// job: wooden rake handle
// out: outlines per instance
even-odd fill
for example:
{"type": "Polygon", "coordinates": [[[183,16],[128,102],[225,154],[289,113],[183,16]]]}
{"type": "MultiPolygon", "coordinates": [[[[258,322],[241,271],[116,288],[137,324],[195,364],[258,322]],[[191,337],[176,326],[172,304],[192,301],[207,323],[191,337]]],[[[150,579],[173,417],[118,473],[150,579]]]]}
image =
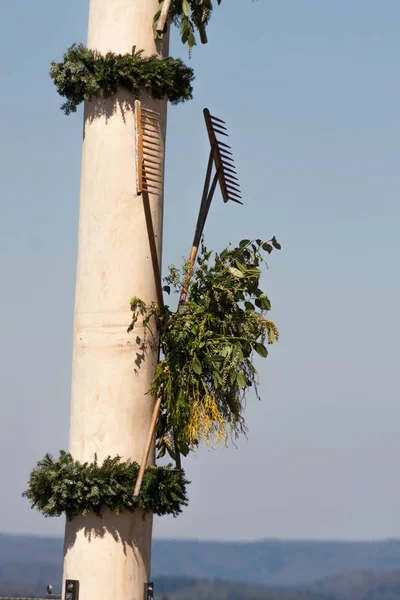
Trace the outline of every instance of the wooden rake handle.
{"type": "Polygon", "coordinates": [[[149,432],[138,475],[135,487],[133,496],[136,497],[139,495],[148,459],[153,442],[153,439],[156,427],[158,416],[161,406],[162,398],[158,397],[153,412],[149,432]]]}

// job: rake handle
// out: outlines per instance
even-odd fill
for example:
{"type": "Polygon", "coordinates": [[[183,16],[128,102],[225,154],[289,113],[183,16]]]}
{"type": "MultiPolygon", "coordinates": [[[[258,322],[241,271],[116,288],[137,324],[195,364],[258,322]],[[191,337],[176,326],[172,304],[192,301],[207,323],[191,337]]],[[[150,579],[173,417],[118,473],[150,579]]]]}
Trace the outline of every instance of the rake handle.
{"type": "Polygon", "coordinates": [[[171,4],[171,0],[164,0],[164,2],[160,15],[157,25],[156,30],[158,33],[162,33],[164,31],[167,19],[171,4]]]}
{"type": "Polygon", "coordinates": [[[162,398],[160,396],[157,400],[153,410],[150,426],[145,448],[142,459],[135,487],[133,496],[136,497],[139,495],[143,479],[151,448],[153,443],[153,439],[156,427],[158,415],[161,407],[162,398]]]}

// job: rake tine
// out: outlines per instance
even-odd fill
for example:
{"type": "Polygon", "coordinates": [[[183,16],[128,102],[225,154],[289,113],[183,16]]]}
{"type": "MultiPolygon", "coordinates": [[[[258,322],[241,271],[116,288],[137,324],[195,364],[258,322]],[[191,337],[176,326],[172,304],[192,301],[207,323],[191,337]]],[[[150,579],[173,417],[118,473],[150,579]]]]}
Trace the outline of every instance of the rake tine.
{"type": "Polygon", "coordinates": [[[228,179],[232,180],[232,182],[238,185],[239,185],[239,180],[236,174],[231,174],[230,172],[226,172],[225,174],[224,172],[224,176],[228,179]]]}
{"type": "Polygon", "coordinates": [[[232,201],[241,205],[243,205],[243,201],[242,203],[241,201],[234,198],[229,197],[229,201],[232,201]]]}
{"type": "Polygon", "coordinates": [[[225,180],[225,184],[227,188],[229,188],[240,193],[240,188],[238,183],[234,182],[232,182],[225,180]]]}
{"type": "Polygon", "coordinates": [[[144,144],[155,144],[155,143],[161,146],[161,144],[160,137],[156,135],[144,132],[144,136],[143,134],[144,140],[144,144]]]}
{"type": "Polygon", "coordinates": [[[226,190],[228,195],[232,197],[237,198],[242,199],[242,196],[239,194],[235,193],[230,190],[226,190]]]}
{"type": "Polygon", "coordinates": [[[222,154],[221,152],[221,159],[223,160],[227,160],[233,162],[234,162],[233,155],[232,153],[226,154],[222,154]]]}
{"type": "Polygon", "coordinates": [[[145,121],[142,124],[144,130],[152,132],[157,132],[159,133],[161,131],[159,123],[153,123],[145,121]]]}
{"type": "MultiPolygon", "coordinates": [[[[161,146],[160,142],[154,139],[145,139],[144,142],[144,148],[148,147],[151,143],[151,145],[156,145],[160,147],[162,147],[161,146]]],[[[153,150],[152,148],[149,149],[153,150]]]]}
{"type": "Polygon", "coordinates": [[[232,175],[229,173],[224,173],[225,178],[228,180],[232,181],[233,183],[237,183],[238,186],[239,184],[239,180],[236,176],[232,175]]]}
{"type": "Polygon", "coordinates": [[[161,119],[160,114],[157,112],[147,108],[143,107],[142,108],[142,112],[145,113],[151,113],[149,114],[154,115],[154,118],[161,119]]]}
{"type": "Polygon", "coordinates": [[[158,185],[162,185],[162,181],[158,179],[154,178],[150,176],[144,175],[143,178],[144,182],[145,182],[149,185],[155,184],[156,186],[158,185]]]}
{"type": "Polygon", "coordinates": [[[220,146],[221,146],[231,149],[231,147],[227,144],[217,140],[217,145],[220,146]]]}
{"type": "Polygon", "coordinates": [[[209,114],[210,118],[214,120],[222,123],[225,124],[225,121],[210,114],[210,116],[209,114]]]}
{"type": "Polygon", "coordinates": [[[146,166],[147,165],[156,165],[156,167],[152,167],[152,168],[156,168],[161,171],[162,171],[162,169],[160,165],[159,161],[155,161],[150,159],[145,159],[146,166]]]}
{"type": "Polygon", "coordinates": [[[152,152],[156,152],[156,150],[152,148],[145,148],[143,149],[144,155],[144,159],[147,160],[146,157],[146,155],[152,158],[156,158],[161,159],[161,156],[158,154],[151,154],[150,151],[152,152]]]}
{"type": "Polygon", "coordinates": [[[219,153],[220,151],[222,157],[224,155],[233,156],[233,153],[231,151],[224,148],[219,148],[219,153]]]}
{"type": "Polygon", "coordinates": [[[230,136],[226,133],[222,131],[220,131],[216,129],[214,129],[214,132],[224,136],[228,137],[230,136]]]}
{"type": "Polygon", "coordinates": [[[147,138],[149,137],[154,138],[158,140],[160,139],[159,131],[155,129],[149,129],[145,127],[143,127],[144,137],[147,138]]]}
{"type": "Polygon", "coordinates": [[[154,171],[162,172],[162,169],[160,165],[159,164],[148,161],[146,161],[146,163],[144,166],[144,170],[150,169],[154,171]]]}
{"type": "Polygon", "coordinates": [[[161,155],[162,149],[160,145],[159,145],[155,142],[146,142],[148,143],[144,145],[144,152],[148,151],[152,152],[159,153],[158,155],[160,158],[161,161],[161,155]]]}
{"type": "Polygon", "coordinates": [[[159,121],[161,120],[161,117],[159,113],[155,111],[148,109],[142,107],[143,116],[146,118],[150,118],[155,119],[159,121]]]}
{"type": "Polygon", "coordinates": [[[146,171],[146,172],[143,176],[143,178],[147,180],[149,175],[149,178],[152,180],[159,180],[160,184],[162,181],[162,176],[160,172],[156,171],[146,171]]]}
{"type": "Polygon", "coordinates": [[[231,188],[227,188],[228,195],[231,195],[237,198],[242,199],[241,192],[240,190],[232,190],[231,188]]]}
{"type": "Polygon", "coordinates": [[[158,151],[156,149],[149,146],[149,144],[156,145],[160,147],[161,147],[160,144],[155,143],[157,142],[153,142],[149,140],[144,145],[144,151],[149,150],[153,152],[154,152],[158,151]]]}
{"type": "Polygon", "coordinates": [[[234,167],[234,159],[228,156],[222,156],[221,154],[221,158],[222,162],[227,161],[231,161],[227,163],[227,167],[228,166],[234,167]]]}
{"type": "Polygon", "coordinates": [[[233,174],[237,175],[236,169],[230,168],[235,165],[227,165],[223,163],[222,162],[223,168],[223,170],[228,172],[235,173],[233,174]]]}
{"type": "Polygon", "coordinates": [[[162,195],[162,191],[156,188],[150,187],[149,188],[145,188],[147,189],[143,191],[145,191],[149,194],[155,195],[156,196],[160,196],[162,195]]]}
{"type": "Polygon", "coordinates": [[[145,115],[143,118],[143,125],[160,128],[161,126],[161,122],[158,120],[152,117],[145,115]]]}
{"type": "MultiPolygon", "coordinates": [[[[213,123],[213,126],[216,127],[220,128],[221,129],[227,131],[227,128],[223,125],[222,125],[219,123],[213,123]]],[[[210,118],[213,120],[213,117],[210,118]]]]}
{"type": "Polygon", "coordinates": [[[161,126],[160,122],[150,117],[144,117],[143,122],[143,126],[148,127],[152,127],[158,129],[156,130],[160,130],[160,126],[161,126]]]}
{"type": "Polygon", "coordinates": [[[160,136],[156,135],[156,132],[152,133],[148,132],[145,132],[143,133],[144,137],[144,143],[153,143],[155,142],[151,140],[155,140],[160,146],[160,136]]]}
{"type": "Polygon", "coordinates": [[[234,181],[227,179],[229,178],[224,177],[224,178],[226,185],[232,188],[239,189],[240,191],[240,185],[238,181],[234,181]]]}

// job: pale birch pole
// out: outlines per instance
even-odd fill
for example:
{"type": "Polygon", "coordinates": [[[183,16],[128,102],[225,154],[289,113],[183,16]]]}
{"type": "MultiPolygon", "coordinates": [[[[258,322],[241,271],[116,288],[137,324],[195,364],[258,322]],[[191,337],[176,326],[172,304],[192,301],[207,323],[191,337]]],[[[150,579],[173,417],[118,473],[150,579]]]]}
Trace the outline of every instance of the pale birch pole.
{"type": "MultiPolygon", "coordinates": [[[[136,197],[134,99],[126,90],[120,90],[115,98],[85,103],[75,313],[70,435],[70,451],[74,459],[92,462],[96,453],[100,462],[109,455],[140,462],[150,424],[154,401],[147,393],[154,374],[157,352],[148,347],[143,361],[138,358],[143,352],[136,338],[144,339],[143,328],[139,323],[131,334],[126,334],[131,318],[129,300],[136,295],[149,303],[156,300],[156,291],[142,198],[136,197]]],[[[64,559],[63,594],[65,578],[80,581],[80,600],[143,600],[144,584],[150,577],[152,519],[150,514],[144,521],[140,512],[133,514],[125,511],[119,516],[107,510],[102,517],[78,517],[66,523],[64,559]]],[[[144,50],[144,55],[167,53],[168,43],[165,35],[161,51],[153,39],[152,22],[159,0],[90,0],[88,47],[104,54],[108,51],[125,54],[132,51],[132,45],[144,50]]],[[[150,194],[151,210],[159,255],[161,259],[163,197],[150,194]]],[[[153,101],[143,96],[143,106],[161,112],[164,148],[166,127],[166,101],[153,101]]],[[[149,461],[154,463],[154,450],[149,461]]]]}

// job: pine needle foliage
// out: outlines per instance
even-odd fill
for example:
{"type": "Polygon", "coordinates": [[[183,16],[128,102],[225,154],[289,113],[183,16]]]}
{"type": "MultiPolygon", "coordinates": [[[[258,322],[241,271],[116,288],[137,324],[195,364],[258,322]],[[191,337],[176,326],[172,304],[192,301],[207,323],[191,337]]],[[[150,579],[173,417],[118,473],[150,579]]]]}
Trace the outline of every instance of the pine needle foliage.
{"type": "MultiPolygon", "coordinates": [[[[145,326],[154,316],[159,324],[162,359],[157,366],[150,393],[162,398],[161,411],[157,427],[157,446],[160,457],[167,451],[173,459],[176,448],[183,456],[203,442],[211,443],[218,441],[226,442],[230,436],[235,437],[247,431],[244,416],[246,391],[252,386],[259,399],[257,388],[258,380],[254,360],[256,354],[264,358],[268,356],[267,344],[273,344],[278,338],[278,328],[266,317],[271,308],[270,300],[260,287],[261,266],[266,264],[263,254],[282,247],[274,238],[266,242],[259,240],[242,240],[236,248],[228,248],[213,256],[203,245],[188,287],[188,299],[174,313],[167,307],[162,315],[155,304],[148,307],[138,298],[131,298],[133,318],[128,331],[132,330],[138,318],[142,316],[145,326]]],[[[185,283],[186,264],[181,271],[171,266],[166,288],[178,292],[185,283]]]]}
{"type": "Polygon", "coordinates": [[[194,78],[193,70],[185,65],[181,60],[169,57],[161,59],[156,56],[142,57],[142,50],[136,51],[134,46],[131,53],[122,55],[109,52],[104,56],[98,52],[87,48],[82,45],[73,44],[64,55],[62,62],[51,62],[50,75],[53,80],[59,94],[68,100],[60,107],[66,115],[76,111],[79,104],[85,100],[91,100],[97,97],[108,98],[115,94],[119,88],[124,88],[133,94],[136,99],[140,98],[142,90],[146,90],[153,99],[162,99],[167,97],[173,105],[192,99],[192,82],[194,78]]]}
{"type": "Polygon", "coordinates": [[[183,471],[177,471],[170,468],[147,467],[139,496],[134,499],[133,494],[140,465],[134,462],[124,462],[118,457],[105,459],[102,465],[97,464],[97,456],[93,463],[81,463],[73,459],[72,455],[61,450],[58,460],[47,454],[31,472],[28,489],[22,494],[30,501],[32,508],[36,508],[47,517],[58,516],[65,513],[69,520],[81,514],[86,517],[90,512],[100,517],[105,506],[118,514],[125,509],[131,512],[139,509],[145,514],[149,512],[159,515],[171,514],[177,516],[188,503],[186,495],[186,486],[188,482],[185,478],[183,471]]]}
{"type": "MultiPolygon", "coordinates": [[[[213,7],[211,0],[172,0],[170,11],[171,18],[175,25],[180,29],[181,39],[183,44],[188,44],[189,52],[195,44],[196,46],[196,40],[195,33],[201,26],[205,29],[212,15],[213,7]]],[[[163,33],[157,32],[157,24],[164,4],[164,0],[162,0],[154,17],[153,28],[155,38],[163,38],[163,33]]],[[[216,0],[220,4],[221,0],[216,0]]]]}

